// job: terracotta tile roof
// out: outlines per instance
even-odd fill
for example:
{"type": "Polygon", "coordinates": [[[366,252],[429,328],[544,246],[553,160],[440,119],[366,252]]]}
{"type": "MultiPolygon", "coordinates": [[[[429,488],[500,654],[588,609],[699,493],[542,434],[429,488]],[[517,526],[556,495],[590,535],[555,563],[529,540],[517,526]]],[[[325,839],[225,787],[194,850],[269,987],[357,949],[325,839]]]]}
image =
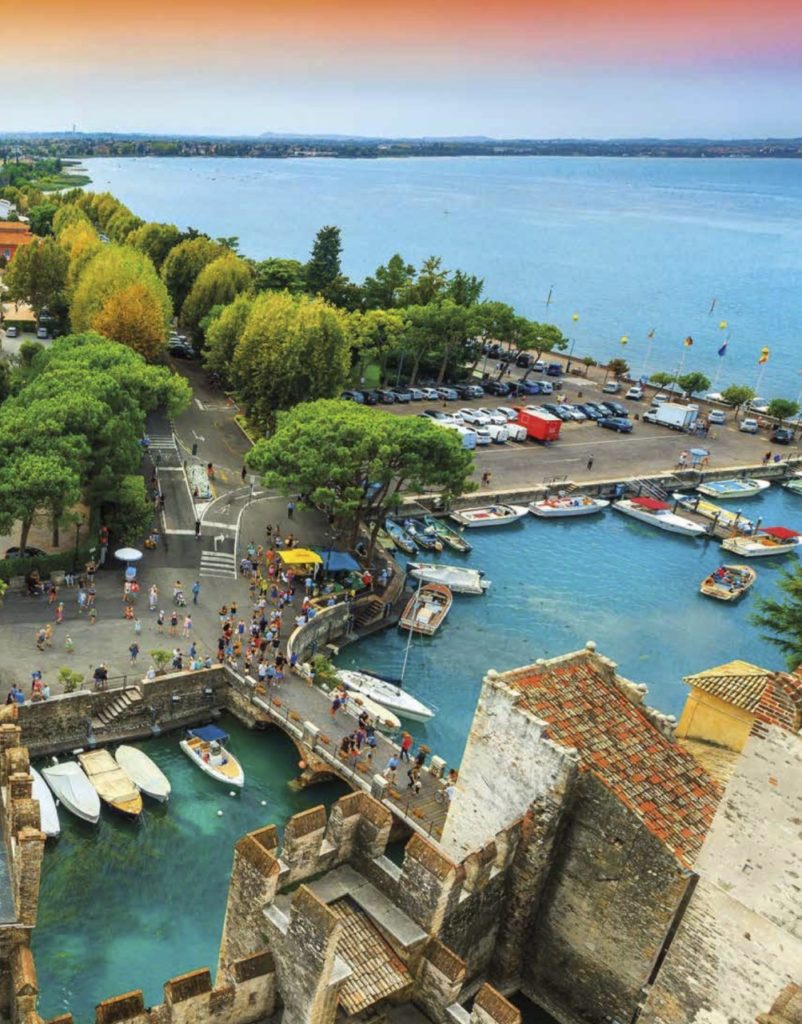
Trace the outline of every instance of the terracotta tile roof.
{"type": "Polygon", "coordinates": [[[802,726],[802,675],[773,672],[747,662],[736,660],[684,678],[686,683],[723,701],[753,714],[760,723],[776,725],[793,732],[799,731],[802,726]]]}
{"type": "Polygon", "coordinates": [[[343,898],[328,905],[330,911],[342,921],[343,926],[337,950],[338,954],[352,970],[352,974],[345,980],[340,991],[339,1002],[349,1016],[357,1014],[377,1003],[402,991],[411,985],[412,979],[406,967],[372,924],[367,915],[350,899],[343,898]]]}
{"type": "Polygon", "coordinates": [[[4,222],[0,227],[0,245],[6,245],[17,246],[29,243],[33,241],[35,236],[29,231],[27,225],[4,222]]]}
{"type": "Polygon", "coordinates": [[[519,705],[547,724],[546,737],[577,751],[580,770],[591,772],[686,866],[690,866],[698,854],[722,794],[721,788],[687,752],[656,726],[660,716],[642,703],[644,691],[616,675],[613,663],[587,649],[574,654],[498,675],[499,682],[520,692],[519,705]]]}

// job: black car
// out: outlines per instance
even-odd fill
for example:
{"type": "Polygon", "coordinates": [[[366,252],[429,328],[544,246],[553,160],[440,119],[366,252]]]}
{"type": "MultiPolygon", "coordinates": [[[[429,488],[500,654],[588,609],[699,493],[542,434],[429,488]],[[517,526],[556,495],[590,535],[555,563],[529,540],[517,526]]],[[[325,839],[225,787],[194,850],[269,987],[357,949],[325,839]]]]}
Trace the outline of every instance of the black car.
{"type": "Polygon", "coordinates": [[[38,548],[26,546],[22,552],[18,546],[14,546],[7,549],[5,553],[5,558],[13,558],[28,557],[33,558],[45,556],[45,552],[38,548]]]}
{"type": "Polygon", "coordinates": [[[486,394],[498,397],[503,397],[509,395],[510,391],[510,386],[506,383],[502,381],[490,381],[482,385],[485,393],[486,394]]]}
{"type": "Polygon", "coordinates": [[[629,414],[628,409],[620,403],[612,401],[605,401],[598,404],[607,409],[612,417],[627,418],[629,414]]]}
{"type": "Polygon", "coordinates": [[[396,402],[396,397],[393,392],[387,389],[377,389],[376,393],[381,404],[392,404],[396,402]]]}
{"type": "Polygon", "coordinates": [[[497,359],[502,356],[502,346],[498,343],[493,343],[490,347],[487,353],[489,358],[493,358],[497,359]]]}
{"type": "Polygon", "coordinates": [[[604,415],[596,406],[589,403],[582,403],[577,406],[588,418],[595,421],[601,419],[604,415]]]}
{"type": "Polygon", "coordinates": [[[522,352],[517,355],[515,362],[515,366],[522,368],[530,368],[534,361],[534,356],[530,353],[522,352]]]}
{"type": "Polygon", "coordinates": [[[567,422],[573,419],[569,412],[564,408],[554,403],[544,403],[543,408],[564,422],[567,422]]]}
{"type": "Polygon", "coordinates": [[[196,359],[196,353],[193,347],[188,341],[172,340],[168,344],[168,354],[176,358],[191,359],[196,359]]]}
{"type": "Polygon", "coordinates": [[[372,389],[362,389],[361,392],[363,399],[364,405],[374,405],[378,404],[380,400],[377,392],[372,389]]]}
{"type": "Polygon", "coordinates": [[[793,431],[787,428],[777,427],[772,431],[771,440],[774,443],[787,445],[792,443],[794,439],[793,431]]]}

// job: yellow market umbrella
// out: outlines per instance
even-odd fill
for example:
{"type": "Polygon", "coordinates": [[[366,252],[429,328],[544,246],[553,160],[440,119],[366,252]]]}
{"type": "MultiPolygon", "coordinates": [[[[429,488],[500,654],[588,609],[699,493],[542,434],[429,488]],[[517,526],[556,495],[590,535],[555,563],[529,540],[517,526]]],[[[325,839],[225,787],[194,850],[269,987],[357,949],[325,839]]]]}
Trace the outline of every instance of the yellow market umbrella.
{"type": "Polygon", "coordinates": [[[310,549],[296,548],[281,550],[277,553],[285,565],[297,565],[322,564],[323,560],[321,556],[310,549]]]}

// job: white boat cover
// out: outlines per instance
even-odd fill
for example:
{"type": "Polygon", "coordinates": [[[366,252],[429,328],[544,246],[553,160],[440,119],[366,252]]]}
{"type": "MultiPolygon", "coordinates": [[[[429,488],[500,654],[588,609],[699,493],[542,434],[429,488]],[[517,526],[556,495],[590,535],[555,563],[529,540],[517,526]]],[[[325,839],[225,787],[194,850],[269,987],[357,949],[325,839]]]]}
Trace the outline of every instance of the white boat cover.
{"type": "Polygon", "coordinates": [[[465,593],[480,594],[490,586],[490,581],[486,580],[478,570],[445,564],[423,563],[408,563],[408,570],[412,576],[425,582],[443,583],[453,591],[465,593]]]}
{"type": "Polygon", "coordinates": [[[117,748],[114,756],[118,764],[125,770],[139,790],[146,795],[156,800],[163,802],[168,801],[171,791],[171,784],[164,774],[148,755],[138,748],[126,745],[122,745],[117,748]]]}
{"type": "Polygon", "coordinates": [[[60,833],[60,824],[57,810],[53,795],[39,772],[34,767],[29,768],[33,780],[32,791],[32,797],[39,802],[40,812],[40,828],[48,837],[57,837],[60,833]]]}
{"type": "Polygon", "coordinates": [[[71,812],[82,819],[95,823],[99,820],[101,807],[100,798],[79,764],[73,760],[48,767],[42,770],[43,777],[58,800],[71,812]]]}

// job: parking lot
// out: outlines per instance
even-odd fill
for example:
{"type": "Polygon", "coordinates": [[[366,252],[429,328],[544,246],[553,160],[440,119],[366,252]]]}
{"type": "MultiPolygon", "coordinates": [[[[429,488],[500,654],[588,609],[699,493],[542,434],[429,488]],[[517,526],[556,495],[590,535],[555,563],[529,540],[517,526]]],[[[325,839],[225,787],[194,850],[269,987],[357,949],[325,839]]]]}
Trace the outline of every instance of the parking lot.
{"type": "MultiPolygon", "coordinates": [[[[641,417],[650,407],[651,392],[641,401],[628,401],[623,398],[626,388],[616,395],[603,394],[601,381],[565,376],[555,388],[553,395],[537,395],[519,398],[486,396],[481,399],[446,401],[427,400],[380,406],[384,410],[400,415],[416,415],[430,408],[452,413],[461,408],[475,409],[537,405],[557,401],[558,394],[564,394],[568,403],[611,399],[626,407],[633,422],[633,432],[627,434],[599,428],[594,421],[562,423],[559,440],[549,446],[531,441],[484,445],[476,448],[476,481],[487,471],[491,474],[491,483],[485,490],[498,491],[525,489],[563,480],[587,482],[653,475],[675,469],[681,451],[693,447],[705,448],[710,451],[709,468],[716,470],[730,467],[759,466],[768,451],[784,460],[800,458],[799,444],[783,446],[771,444],[767,430],[753,436],[738,431],[734,410],[728,410],[726,424],[712,426],[707,437],[699,437],[642,421],[641,417]]],[[[700,416],[705,414],[710,406],[700,400],[700,416]]]]}

